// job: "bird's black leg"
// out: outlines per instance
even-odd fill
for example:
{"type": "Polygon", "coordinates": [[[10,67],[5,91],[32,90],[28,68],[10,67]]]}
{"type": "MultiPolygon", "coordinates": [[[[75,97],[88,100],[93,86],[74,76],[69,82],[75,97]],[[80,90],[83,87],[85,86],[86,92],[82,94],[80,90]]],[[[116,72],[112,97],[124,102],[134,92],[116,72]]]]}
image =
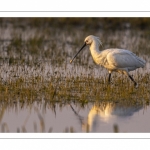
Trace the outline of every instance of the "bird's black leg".
{"type": "Polygon", "coordinates": [[[129,75],[129,77],[134,83],[134,85],[137,89],[137,85],[138,85],[132,77],[132,76],[129,75]]]}
{"type": "Polygon", "coordinates": [[[109,83],[111,83],[111,73],[109,73],[108,82],[109,83]]]}

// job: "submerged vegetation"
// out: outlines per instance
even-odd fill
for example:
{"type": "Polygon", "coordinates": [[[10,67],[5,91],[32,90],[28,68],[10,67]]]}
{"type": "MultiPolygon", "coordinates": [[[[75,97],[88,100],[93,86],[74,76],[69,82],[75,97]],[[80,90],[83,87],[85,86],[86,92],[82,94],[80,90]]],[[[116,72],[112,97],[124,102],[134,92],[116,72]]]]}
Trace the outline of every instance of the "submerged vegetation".
{"type": "MultiPolygon", "coordinates": [[[[59,104],[60,107],[73,103],[82,107],[84,107],[90,103],[98,103],[107,102],[116,103],[124,106],[125,107],[141,105],[145,106],[149,105],[150,89],[149,63],[150,49],[149,37],[150,37],[149,27],[150,19],[148,18],[1,18],[0,21],[0,96],[0,104],[2,107],[6,105],[13,106],[13,104],[19,103],[19,106],[23,107],[27,105],[31,105],[35,102],[43,102],[49,104],[52,109],[55,104],[59,104]],[[113,84],[108,85],[107,81],[108,75],[107,71],[94,63],[90,54],[90,51],[86,48],[76,59],[73,64],[68,63],[77,50],[82,46],[84,38],[90,34],[92,34],[100,37],[104,46],[102,49],[116,47],[130,50],[147,61],[146,67],[133,72],[134,79],[139,83],[139,88],[135,89],[132,82],[125,76],[113,73],[112,80],[113,84]],[[93,23],[93,21],[98,23],[93,23]]],[[[44,130],[42,118],[38,112],[36,111],[41,121],[42,133],[44,130]]],[[[70,129],[63,130],[65,132],[75,132],[71,126],[70,129]]],[[[114,131],[118,133],[118,127],[114,124],[114,131]]],[[[0,112],[4,112],[2,108],[0,112]]],[[[24,127],[22,131],[26,131],[24,127]]],[[[50,127],[50,133],[52,130],[50,127]]],[[[2,117],[1,115],[0,122],[2,117]]]]}

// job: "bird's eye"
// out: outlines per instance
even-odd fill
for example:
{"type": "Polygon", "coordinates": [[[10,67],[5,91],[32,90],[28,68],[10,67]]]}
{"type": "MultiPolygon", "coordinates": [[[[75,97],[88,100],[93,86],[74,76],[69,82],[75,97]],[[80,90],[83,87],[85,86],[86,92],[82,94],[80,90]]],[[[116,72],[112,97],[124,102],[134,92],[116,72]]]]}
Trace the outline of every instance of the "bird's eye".
{"type": "Polygon", "coordinates": [[[84,41],[87,43],[88,43],[88,40],[84,41]]]}

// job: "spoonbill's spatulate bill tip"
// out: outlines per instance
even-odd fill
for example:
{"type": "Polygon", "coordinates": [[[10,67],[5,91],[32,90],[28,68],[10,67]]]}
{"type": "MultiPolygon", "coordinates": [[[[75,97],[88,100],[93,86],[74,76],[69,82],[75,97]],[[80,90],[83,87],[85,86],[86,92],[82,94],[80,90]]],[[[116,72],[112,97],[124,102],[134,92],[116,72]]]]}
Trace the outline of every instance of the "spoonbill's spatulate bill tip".
{"type": "Polygon", "coordinates": [[[113,71],[117,72],[122,73],[128,76],[134,84],[134,85],[136,88],[138,84],[135,81],[131,75],[130,77],[129,71],[132,71],[138,68],[143,68],[146,64],[145,60],[144,60],[140,58],[130,51],[129,50],[121,49],[116,48],[108,49],[101,51],[99,50],[99,46],[103,44],[102,43],[99,37],[98,37],[91,35],[87,36],[84,41],[85,42],[83,46],[81,48],[75,55],[71,61],[70,59],[70,63],[74,62],[73,61],[82,49],[87,45],[89,45],[89,47],[91,54],[93,58],[96,63],[96,64],[101,65],[107,69],[108,69],[109,73],[108,83],[109,81],[110,83],[111,74],[113,71]]]}

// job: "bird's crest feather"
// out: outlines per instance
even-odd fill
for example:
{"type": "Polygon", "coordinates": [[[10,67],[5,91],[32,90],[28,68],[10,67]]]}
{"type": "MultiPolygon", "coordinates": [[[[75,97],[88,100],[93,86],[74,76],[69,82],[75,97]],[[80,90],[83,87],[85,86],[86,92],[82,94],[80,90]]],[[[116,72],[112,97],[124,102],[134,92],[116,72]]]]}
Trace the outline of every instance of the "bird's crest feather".
{"type": "Polygon", "coordinates": [[[97,40],[99,42],[99,46],[100,44],[103,48],[103,44],[100,39],[100,38],[95,36],[97,40]]]}

